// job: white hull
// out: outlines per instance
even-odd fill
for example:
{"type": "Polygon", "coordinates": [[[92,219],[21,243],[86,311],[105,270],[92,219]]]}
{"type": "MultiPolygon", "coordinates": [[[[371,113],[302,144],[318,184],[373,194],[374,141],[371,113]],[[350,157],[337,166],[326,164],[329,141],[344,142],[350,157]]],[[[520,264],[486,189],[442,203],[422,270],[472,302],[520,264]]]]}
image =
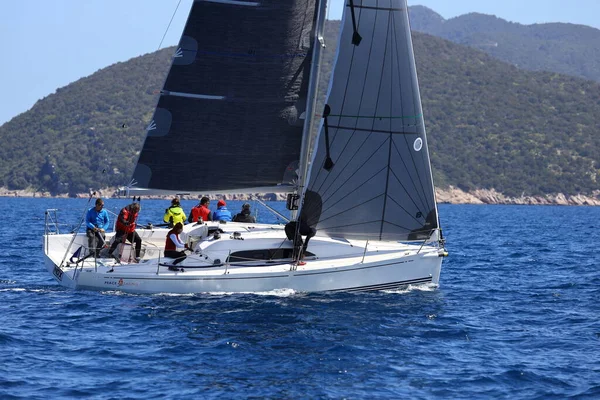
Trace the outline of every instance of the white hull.
{"type": "Polygon", "coordinates": [[[215,292],[235,293],[240,292],[265,292],[283,289],[291,289],[297,292],[352,291],[394,289],[411,284],[438,283],[442,261],[441,252],[437,247],[385,242],[351,242],[316,236],[309,241],[308,252],[315,254],[306,258],[306,265],[296,265],[289,259],[258,260],[242,262],[228,259],[229,254],[239,251],[252,251],[256,249],[274,249],[291,252],[291,242],[285,238],[282,226],[256,224],[252,226],[241,224],[230,223],[226,225],[211,225],[224,229],[220,239],[215,240],[212,235],[206,235],[206,226],[186,225],[185,230],[187,238],[196,238],[195,253],[178,265],[184,272],[169,271],[168,267],[172,260],[162,257],[164,241],[166,234],[166,229],[144,230],[138,231],[146,247],[146,253],[140,263],[117,263],[111,259],[99,259],[89,258],[77,265],[65,263],[77,248],[88,241],[84,235],[79,234],[67,252],[72,235],[48,235],[44,237],[46,266],[61,285],[74,289],[101,290],[116,290],[134,293],[176,293],[181,294],[215,292]],[[240,232],[243,240],[233,239],[232,232],[240,232]],[[194,234],[205,233],[201,240],[194,234]]]}

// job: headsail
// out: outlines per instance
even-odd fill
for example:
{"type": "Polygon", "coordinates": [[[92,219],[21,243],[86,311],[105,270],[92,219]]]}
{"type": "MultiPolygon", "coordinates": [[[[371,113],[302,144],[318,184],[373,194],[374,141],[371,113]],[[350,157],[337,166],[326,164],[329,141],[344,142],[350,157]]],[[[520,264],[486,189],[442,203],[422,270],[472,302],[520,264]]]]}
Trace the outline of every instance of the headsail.
{"type": "Polygon", "coordinates": [[[354,0],[346,4],[336,64],[327,104],[331,108],[318,139],[318,146],[311,168],[307,192],[302,213],[308,219],[319,222],[315,225],[319,232],[338,237],[383,240],[406,240],[427,239],[438,225],[437,211],[410,32],[406,0],[354,0]],[[328,148],[333,167],[326,164],[328,148]],[[357,34],[363,39],[355,46],[357,34]]]}
{"type": "Polygon", "coordinates": [[[163,89],[132,179],[136,187],[184,192],[235,191],[275,191],[294,177],[300,151],[313,44],[313,31],[317,13],[316,0],[283,1],[279,0],[195,0],[163,89]]]}

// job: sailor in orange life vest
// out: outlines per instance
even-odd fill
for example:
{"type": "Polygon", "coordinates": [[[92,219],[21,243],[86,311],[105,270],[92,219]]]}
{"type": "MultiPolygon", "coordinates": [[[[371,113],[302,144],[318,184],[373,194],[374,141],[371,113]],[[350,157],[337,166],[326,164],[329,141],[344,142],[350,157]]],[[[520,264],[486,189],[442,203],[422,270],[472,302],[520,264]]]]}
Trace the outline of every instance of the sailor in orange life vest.
{"type": "Polygon", "coordinates": [[[120,242],[124,242],[127,238],[133,245],[135,242],[135,262],[140,262],[141,244],[142,242],[140,237],[135,230],[138,214],[141,208],[140,204],[134,202],[121,210],[118,216],[116,226],[116,233],[113,242],[108,253],[119,262],[121,257],[113,253],[120,242]]]}
{"type": "Polygon", "coordinates": [[[201,199],[200,203],[191,210],[188,220],[189,223],[196,222],[212,221],[212,214],[209,208],[208,208],[210,201],[208,197],[204,196],[201,199]]]}
{"type": "Polygon", "coordinates": [[[168,268],[171,270],[179,270],[175,266],[186,258],[186,256],[183,250],[188,249],[189,251],[187,244],[183,243],[179,237],[179,235],[183,230],[183,224],[179,221],[168,233],[166,239],[164,255],[165,257],[174,258],[173,265],[168,268]]]}

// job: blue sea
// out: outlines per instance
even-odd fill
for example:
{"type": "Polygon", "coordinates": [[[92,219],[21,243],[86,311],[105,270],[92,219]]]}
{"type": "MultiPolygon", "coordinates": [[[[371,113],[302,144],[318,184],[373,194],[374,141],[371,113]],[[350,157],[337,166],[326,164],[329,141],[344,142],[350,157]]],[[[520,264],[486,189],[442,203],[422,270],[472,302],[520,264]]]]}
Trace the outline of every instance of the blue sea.
{"type": "MultiPolygon", "coordinates": [[[[133,295],[116,292],[73,291],[60,287],[44,269],[41,237],[44,231],[44,210],[58,207],[62,231],[73,229],[88,205],[88,199],[50,199],[0,198],[0,213],[5,221],[0,232],[0,399],[51,399],[70,398],[119,399],[481,399],[600,399],[600,208],[584,207],[460,205],[440,205],[440,216],[450,255],[443,263],[440,287],[409,288],[401,291],[352,294],[309,294],[284,292],[261,295],[133,295]]],[[[159,223],[169,200],[142,200],[141,222],[159,223]]],[[[114,211],[128,203],[126,199],[106,199],[107,209],[114,211]]],[[[276,221],[263,210],[258,219],[276,221]]],[[[238,211],[242,202],[230,202],[230,209],[238,211]]],[[[186,211],[196,202],[183,201],[186,211]]],[[[283,203],[271,203],[277,209],[284,210],[283,203]]]]}

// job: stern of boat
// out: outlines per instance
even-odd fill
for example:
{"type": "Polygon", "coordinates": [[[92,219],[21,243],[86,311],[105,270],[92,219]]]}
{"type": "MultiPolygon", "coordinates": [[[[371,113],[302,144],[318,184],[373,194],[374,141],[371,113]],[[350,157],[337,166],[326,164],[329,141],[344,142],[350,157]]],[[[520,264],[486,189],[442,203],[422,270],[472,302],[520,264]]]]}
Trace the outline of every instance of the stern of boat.
{"type": "Polygon", "coordinates": [[[45,268],[60,285],[72,288],[76,288],[76,283],[74,279],[74,269],[65,267],[64,265],[68,260],[66,254],[73,235],[55,234],[47,234],[43,236],[44,252],[44,258],[45,268]]]}

